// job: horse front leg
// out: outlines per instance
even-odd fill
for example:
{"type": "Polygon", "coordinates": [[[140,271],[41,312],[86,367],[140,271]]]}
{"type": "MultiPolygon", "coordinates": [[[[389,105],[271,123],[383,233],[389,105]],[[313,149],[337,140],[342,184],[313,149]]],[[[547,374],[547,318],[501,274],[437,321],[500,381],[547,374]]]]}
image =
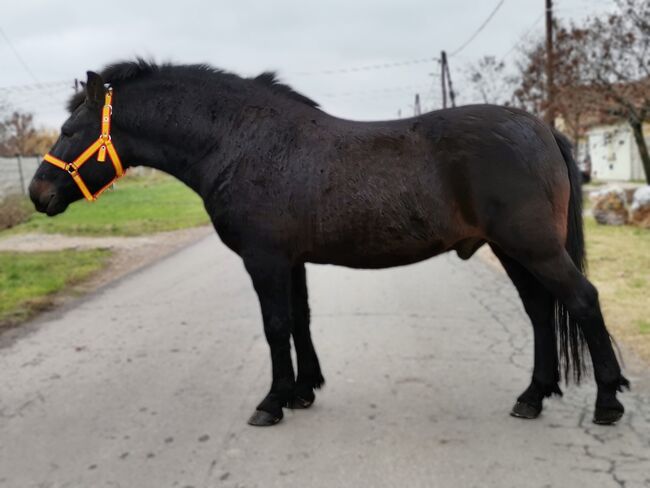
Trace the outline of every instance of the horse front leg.
{"type": "Polygon", "coordinates": [[[269,426],[278,423],[283,417],[283,409],[293,398],[295,383],[294,373],[291,356],[290,341],[292,319],[291,312],[291,265],[285,258],[258,252],[244,257],[244,264],[251,278],[260,303],[263,320],[265,335],[271,351],[272,373],[272,384],[269,392],[259,405],[248,421],[249,425],[260,426],[269,426]]]}
{"type": "Polygon", "coordinates": [[[324,382],[319,363],[312,341],[310,331],[310,311],[309,307],[305,265],[301,263],[293,267],[292,274],[292,289],[293,339],[296,352],[297,364],[297,378],[294,397],[290,404],[292,408],[302,409],[310,407],[315,399],[314,389],[320,388],[324,382]]]}

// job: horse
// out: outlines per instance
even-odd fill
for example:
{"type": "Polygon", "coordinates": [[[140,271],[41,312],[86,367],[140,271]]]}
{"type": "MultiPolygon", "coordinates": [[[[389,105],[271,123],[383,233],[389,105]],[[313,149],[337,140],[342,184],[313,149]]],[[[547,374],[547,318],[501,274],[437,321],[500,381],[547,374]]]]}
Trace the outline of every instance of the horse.
{"type": "Polygon", "coordinates": [[[472,105],[429,112],[413,118],[370,122],[346,120],[327,114],[317,103],[280,82],[273,71],[247,78],[205,65],[159,64],[138,58],[106,66],[99,74],[89,70],[83,92],[74,95],[68,103],[69,115],[54,146],[36,171],[28,191],[37,210],[51,216],[63,213],[70,204],[84,197],[92,199],[125,168],[138,165],[153,167],[177,178],[199,194],[221,240],[242,259],[260,303],[265,336],[270,348],[272,379],[270,388],[247,422],[254,426],[270,426],[282,420],[284,408],[309,408],[324,380],[311,336],[305,263],[328,264],[367,270],[412,264],[452,250],[467,260],[484,244],[490,245],[519,293],[534,330],[534,362],[530,384],[516,400],[510,415],[530,419],[540,416],[545,398],[561,394],[560,381],[579,383],[587,371],[585,352],[589,352],[597,389],[593,422],[612,425],[622,417],[624,409],[616,394],[630,385],[620,369],[600,308],[597,290],[584,275],[585,264],[580,175],[568,139],[534,116],[516,108],[488,105],[472,105]],[[297,373],[290,358],[292,337],[297,359],[297,373]],[[105,163],[107,151],[114,165],[105,163]]]}

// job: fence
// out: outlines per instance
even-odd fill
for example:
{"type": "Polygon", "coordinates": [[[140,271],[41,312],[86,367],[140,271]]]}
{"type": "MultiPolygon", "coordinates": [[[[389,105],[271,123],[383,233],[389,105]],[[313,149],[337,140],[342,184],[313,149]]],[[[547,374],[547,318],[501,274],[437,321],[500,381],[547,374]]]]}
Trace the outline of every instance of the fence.
{"type": "Polygon", "coordinates": [[[9,195],[18,194],[27,194],[27,188],[36,170],[42,159],[40,156],[30,156],[26,157],[20,156],[12,158],[0,158],[0,201],[9,195]]]}

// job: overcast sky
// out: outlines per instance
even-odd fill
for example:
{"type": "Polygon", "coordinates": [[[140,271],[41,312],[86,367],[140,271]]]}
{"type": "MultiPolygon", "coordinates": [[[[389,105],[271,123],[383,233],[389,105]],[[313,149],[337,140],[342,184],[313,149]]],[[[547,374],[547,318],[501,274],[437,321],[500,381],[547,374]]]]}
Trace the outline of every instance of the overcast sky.
{"type": "MultiPolygon", "coordinates": [[[[85,70],[100,70],[106,63],[141,56],[157,60],[188,63],[203,62],[247,76],[271,69],[276,70],[283,80],[320,103],[325,110],[338,116],[363,120],[395,118],[400,108],[405,116],[411,114],[414,93],[420,92],[427,110],[440,107],[440,80],[430,75],[440,69],[434,60],[384,68],[329,74],[325,71],[416,61],[437,57],[442,48],[452,53],[473,35],[500,0],[333,0],[209,1],[189,0],[163,1],[114,0],[105,2],[78,2],[58,0],[2,0],[0,44],[0,96],[17,108],[35,113],[38,124],[58,127],[65,118],[64,104],[71,91],[72,79],[85,77],[85,70]],[[44,84],[40,89],[33,86],[37,82],[44,84]]],[[[463,78],[467,65],[488,54],[512,62],[516,52],[511,49],[526,37],[542,36],[544,0],[504,0],[503,4],[482,32],[458,54],[449,59],[453,83],[458,87],[463,102],[473,101],[463,78]]],[[[612,8],[612,0],[554,0],[557,16],[565,20],[600,14],[612,8]]]]}

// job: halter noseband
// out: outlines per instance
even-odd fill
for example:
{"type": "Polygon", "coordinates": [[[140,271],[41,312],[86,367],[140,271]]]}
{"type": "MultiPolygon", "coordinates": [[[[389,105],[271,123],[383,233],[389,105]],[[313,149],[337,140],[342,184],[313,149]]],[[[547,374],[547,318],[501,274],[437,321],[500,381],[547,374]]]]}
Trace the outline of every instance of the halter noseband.
{"type": "Polygon", "coordinates": [[[93,201],[119,178],[124,174],[123,166],[112,142],[110,134],[112,110],[112,97],[113,93],[112,88],[108,87],[105,96],[105,103],[102,110],[101,133],[98,139],[79,155],[73,162],[69,163],[57,158],[49,153],[45,155],[43,160],[59,168],[68,172],[79,188],[85,198],[89,201],[93,201]],[[115,177],[106,185],[94,194],[90,191],[79,173],[80,167],[84,164],[97,152],[97,161],[101,162],[105,162],[107,151],[115,170],[115,177]]]}

